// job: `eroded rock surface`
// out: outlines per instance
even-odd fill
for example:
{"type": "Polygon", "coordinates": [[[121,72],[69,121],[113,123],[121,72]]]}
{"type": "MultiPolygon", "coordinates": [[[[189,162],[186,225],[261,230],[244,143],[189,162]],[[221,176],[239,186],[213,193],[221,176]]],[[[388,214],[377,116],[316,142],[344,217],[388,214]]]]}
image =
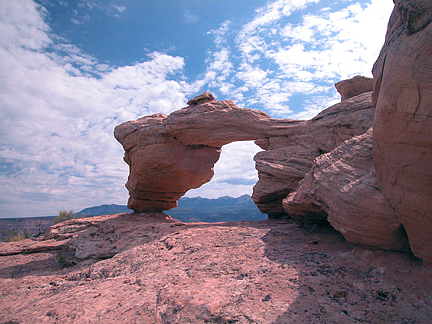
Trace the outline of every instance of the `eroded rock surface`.
{"type": "MultiPolygon", "coordinates": [[[[177,323],[263,323],[432,323],[431,268],[409,258],[406,254],[354,247],[329,226],[302,227],[291,221],[279,221],[183,224],[172,220],[162,213],[152,214],[123,214],[72,220],[55,225],[50,231],[49,239],[38,242],[42,252],[0,256],[0,323],[152,323],[156,324],[177,323]],[[63,249],[56,251],[50,250],[55,243],[61,242],[63,249]]],[[[0,248],[5,250],[16,243],[0,243],[0,248]]]]}
{"type": "Polygon", "coordinates": [[[385,196],[395,210],[398,218],[407,232],[412,250],[417,257],[432,261],[432,91],[432,2],[428,0],[411,1],[407,0],[398,0],[389,23],[385,43],[373,69],[375,81],[374,90],[374,102],[376,106],[373,140],[373,154],[378,182],[385,196]]]}
{"type": "Polygon", "coordinates": [[[144,211],[149,212],[168,210],[177,206],[177,200],[190,189],[197,188],[211,179],[214,173],[213,167],[220,155],[220,148],[203,145],[185,145],[168,133],[165,128],[163,122],[167,116],[162,114],[156,114],[122,124],[116,127],[115,132],[116,139],[121,142],[125,150],[124,160],[130,166],[130,173],[126,186],[130,195],[127,207],[138,212],[144,211]]]}
{"type": "Polygon", "coordinates": [[[125,152],[124,160],[130,166],[130,173],[126,186],[130,195],[127,207],[137,212],[152,212],[168,210],[177,206],[177,200],[189,190],[199,187],[210,180],[214,173],[213,166],[219,158],[222,146],[231,142],[251,140],[284,133],[286,129],[303,123],[301,121],[272,119],[266,113],[250,109],[237,107],[231,100],[223,101],[216,101],[210,93],[205,93],[189,101],[190,106],[176,111],[167,116],[163,114],[157,114],[124,123],[116,127],[114,133],[117,140],[123,145],[125,152]]]}
{"type": "Polygon", "coordinates": [[[374,79],[358,75],[352,78],[347,80],[343,80],[335,84],[336,89],[341,95],[341,101],[348,99],[367,92],[371,92],[373,89],[373,80],[374,79]]]}
{"type": "Polygon", "coordinates": [[[329,223],[345,237],[351,243],[364,245],[393,250],[407,250],[407,237],[399,222],[393,209],[378,188],[372,156],[372,128],[368,132],[348,140],[329,153],[322,155],[315,159],[313,167],[301,182],[298,188],[283,201],[284,208],[291,217],[300,222],[329,223]]]}
{"type": "Polygon", "coordinates": [[[238,107],[230,100],[216,101],[211,93],[205,93],[189,101],[189,106],[174,112],[169,115],[157,114],[121,124],[115,128],[115,136],[125,149],[125,161],[130,165],[130,174],[126,186],[130,194],[128,208],[138,212],[159,211],[168,210],[177,206],[177,200],[190,189],[197,188],[211,179],[214,173],[213,167],[219,157],[221,146],[236,141],[256,140],[256,144],[265,150],[255,156],[256,166],[259,176],[259,182],[255,185],[252,198],[262,212],[272,217],[287,216],[282,207],[282,200],[293,190],[310,169],[314,158],[333,149],[347,139],[365,132],[372,124],[374,110],[371,100],[371,93],[365,93],[328,108],[310,121],[283,119],[273,119],[264,112],[238,107]]]}
{"type": "Polygon", "coordinates": [[[297,188],[298,184],[306,175],[312,167],[315,158],[334,149],[345,141],[355,136],[365,133],[373,123],[374,110],[371,91],[346,100],[326,109],[312,119],[292,126],[286,129],[277,136],[258,140],[254,142],[265,150],[254,157],[259,176],[259,180],[254,189],[252,198],[263,213],[275,218],[280,217],[288,217],[282,206],[282,200],[297,188]]]}

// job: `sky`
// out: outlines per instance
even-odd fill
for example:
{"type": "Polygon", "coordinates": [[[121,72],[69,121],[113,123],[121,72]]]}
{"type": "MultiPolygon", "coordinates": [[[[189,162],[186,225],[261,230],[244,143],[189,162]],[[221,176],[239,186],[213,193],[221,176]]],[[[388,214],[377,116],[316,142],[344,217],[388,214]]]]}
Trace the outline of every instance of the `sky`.
{"type": "MultiPolygon", "coordinates": [[[[359,74],[368,76],[382,46],[388,20],[393,7],[393,0],[261,0],[100,0],[0,0],[0,218],[56,215],[60,209],[79,211],[87,207],[105,204],[127,204],[128,193],[124,186],[128,175],[128,167],[123,160],[123,149],[113,136],[113,128],[123,122],[155,113],[169,113],[186,106],[188,100],[206,91],[211,91],[218,100],[233,100],[237,106],[262,110],[274,118],[308,119],[341,100],[332,84],[359,74]]],[[[260,149],[252,142],[236,142],[223,147],[221,157],[215,166],[215,175],[211,182],[198,189],[189,191],[185,196],[213,198],[228,195],[236,197],[251,193],[257,178],[253,157],[260,149]]]]}

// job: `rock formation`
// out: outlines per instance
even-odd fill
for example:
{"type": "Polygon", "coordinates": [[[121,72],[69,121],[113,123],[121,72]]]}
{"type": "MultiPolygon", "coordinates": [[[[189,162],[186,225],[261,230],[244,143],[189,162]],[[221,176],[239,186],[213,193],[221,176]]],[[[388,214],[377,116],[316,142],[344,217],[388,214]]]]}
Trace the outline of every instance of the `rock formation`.
{"type": "Polygon", "coordinates": [[[351,79],[341,81],[335,84],[336,89],[341,95],[341,100],[343,101],[347,99],[351,98],[363,93],[370,92],[373,90],[373,79],[362,76],[357,75],[351,79]]]}
{"type": "Polygon", "coordinates": [[[365,133],[372,125],[374,113],[374,108],[372,102],[371,91],[346,100],[326,109],[312,119],[295,125],[275,136],[255,141],[255,143],[266,151],[257,153],[254,159],[259,176],[259,180],[254,188],[252,198],[263,213],[268,214],[270,218],[281,217],[288,217],[282,206],[282,200],[286,198],[288,194],[295,190],[300,180],[304,178],[313,165],[313,160],[322,154],[329,152],[345,141],[355,136],[365,133]]]}
{"type": "MultiPolygon", "coordinates": [[[[428,1],[415,1],[401,0],[396,3],[389,25],[385,43],[378,59],[373,68],[374,80],[373,102],[376,107],[373,130],[347,141],[331,152],[317,157],[311,170],[296,190],[284,200],[283,205],[289,215],[301,222],[328,222],[351,242],[386,249],[404,250],[409,245],[415,255],[427,262],[432,261],[432,85],[432,23],[432,3],[428,1]]],[[[343,99],[355,92],[347,80],[336,84],[343,99]]]]}
{"type": "Polygon", "coordinates": [[[187,107],[166,115],[158,114],[121,124],[115,130],[115,135],[125,148],[125,161],[131,166],[127,185],[130,195],[128,207],[139,212],[153,212],[171,209],[177,205],[177,200],[190,189],[199,187],[210,180],[222,146],[234,141],[252,140],[264,150],[254,157],[260,179],[254,187],[252,198],[260,210],[271,218],[292,217],[301,222],[328,222],[351,242],[385,249],[406,250],[408,237],[414,255],[432,262],[432,132],[432,70],[431,66],[432,40],[432,5],[430,1],[398,0],[389,23],[385,44],[373,69],[374,79],[358,76],[334,84],[341,95],[341,102],[323,111],[310,121],[273,119],[263,112],[238,107],[230,100],[217,102],[211,93],[205,93],[190,100],[187,107]]]}
{"type": "Polygon", "coordinates": [[[213,165],[219,159],[220,149],[203,145],[186,146],[166,132],[163,122],[167,116],[162,114],[156,114],[119,125],[115,130],[115,137],[122,143],[125,150],[124,160],[130,167],[130,174],[126,186],[130,194],[128,208],[138,212],[145,211],[151,212],[156,211],[168,210],[177,206],[177,201],[188,189],[197,188],[209,181],[213,175],[213,165]]]}
{"type": "Polygon", "coordinates": [[[130,167],[130,173],[126,186],[130,194],[127,207],[137,212],[151,212],[168,210],[177,206],[177,200],[189,190],[199,187],[210,180],[214,174],[213,167],[219,158],[222,146],[235,141],[251,140],[281,133],[292,125],[301,123],[301,121],[273,119],[263,112],[244,108],[238,108],[231,100],[223,101],[216,101],[211,93],[205,93],[188,101],[189,106],[174,112],[168,116],[161,114],[157,114],[124,123],[116,127],[114,133],[117,140],[123,145],[125,152],[124,160],[130,167]]]}
{"type": "Polygon", "coordinates": [[[207,92],[190,100],[188,107],[175,111],[169,115],[157,114],[124,123],[116,127],[114,134],[125,150],[125,161],[130,167],[130,174],[126,186],[130,194],[128,208],[138,212],[151,212],[168,210],[177,206],[177,200],[190,189],[197,188],[211,179],[214,173],[213,167],[219,157],[223,145],[236,141],[257,140],[255,143],[265,150],[255,156],[256,165],[259,175],[259,181],[255,186],[252,198],[263,213],[267,214],[271,217],[287,216],[282,207],[282,200],[297,187],[299,181],[305,176],[312,166],[313,159],[323,153],[328,152],[347,139],[365,132],[372,124],[374,109],[371,102],[371,94],[367,93],[345,101],[327,109],[311,120],[307,121],[283,119],[273,119],[264,112],[238,107],[230,100],[216,101],[211,93],[207,92]]]}
{"type": "Polygon", "coordinates": [[[432,2],[428,0],[409,1],[398,0],[390,20],[384,46],[373,68],[374,80],[374,103],[376,107],[373,138],[373,156],[379,185],[406,230],[411,248],[415,255],[426,260],[432,261],[432,92],[432,2]]]}
{"type": "Polygon", "coordinates": [[[300,222],[310,222],[317,223],[328,222],[346,238],[351,243],[364,245],[393,250],[406,250],[407,246],[406,236],[392,208],[378,188],[372,157],[372,128],[368,132],[348,140],[329,153],[322,155],[315,159],[313,166],[307,175],[300,183],[299,187],[283,201],[284,208],[291,217],[300,222]]]}

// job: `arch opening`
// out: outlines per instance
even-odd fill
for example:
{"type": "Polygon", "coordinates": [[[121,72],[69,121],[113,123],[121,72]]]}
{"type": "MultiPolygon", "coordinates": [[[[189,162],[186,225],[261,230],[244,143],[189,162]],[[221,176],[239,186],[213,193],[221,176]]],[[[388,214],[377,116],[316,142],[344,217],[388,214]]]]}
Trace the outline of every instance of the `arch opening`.
{"type": "Polygon", "coordinates": [[[254,157],[261,149],[251,141],[241,141],[229,143],[223,146],[220,157],[214,168],[215,173],[211,181],[203,185],[199,188],[189,190],[178,202],[178,207],[164,212],[174,218],[184,222],[212,222],[265,220],[269,217],[265,214],[261,213],[251,198],[253,187],[258,180],[258,173],[255,167],[254,157]]]}

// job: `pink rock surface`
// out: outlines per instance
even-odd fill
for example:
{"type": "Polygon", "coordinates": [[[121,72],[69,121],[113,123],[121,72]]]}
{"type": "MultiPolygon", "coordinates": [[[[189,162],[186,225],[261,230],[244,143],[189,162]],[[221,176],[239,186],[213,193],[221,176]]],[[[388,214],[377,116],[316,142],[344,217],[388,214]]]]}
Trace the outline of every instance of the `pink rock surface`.
{"type": "Polygon", "coordinates": [[[365,245],[383,249],[396,250],[408,250],[406,235],[399,222],[393,209],[378,188],[372,156],[372,128],[368,132],[348,140],[329,153],[317,157],[312,168],[304,179],[300,183],[299,187],[283,201],[284,208],[291,217],[300,222],[328,222],[346,238],[350,243],[365,245]]]}
{"type": "Polygon", "coordinates": [[[341,101],[348,99],[367,92],[371,92],[373,89],[373,80],[374,79],[358,75],[350,79],[341,81],[335,84],[336,89],[341,95],[341,101]]]}
{"type": "Polygon", "coordinates": [[[116,138],[123,146],[125,150],[124,160],[130,166],[130,173],[126,186],[130,195],[127,207],[138,212],[160,211],[168,210],[177,206],[177,200],[185,194],[188,190],[197,188],[210,180],[214,173],[213,166],[219,158],[221,146],[236,141],[246,141],[284,133],[286,129],[303,122],[300,121],[273,119],[263,112],[250,109],[237,107],[231,100],[223,101],[216,101],[210,93],[205,93],[189,101],[190,106],[174,112],[169,115],[157,114],[124,123],[116,127],[114,134],[116,138]]]}
{"type": "Polygon", "coordinates": [[[322,154],[329,152],[346,140],[364,133],[371,127],[375,110],[372,101],[371,92],[353,97],[326,109],[312,119],[291,126],[276,136],[258,140],[254,142],[265,150],[254,157],[259,176],[259,180],[254,187],[252,198],[263,213],[268,214],[270,218],[288,217],[282,206],[282,200],[297,188],[299,181],[304,178],[313,165],[313,160],[322,154]]]}
{"type": "Polygon", "coordinates": [[[177,200],[187,192],[187,190],[197,188],[211,179],[214,173],[213,167],[220,155],[220,148],[203,145],[185,145],[165,131],[163,120],[168,116],[161,114],[153,115],[119,125],[115,130],[115,137],[122,143],[125,150],[124,160],[130,166],[130,173],[126,186],[130,194],[128,208],[138,211],[157,211],[168,210],[177,206],[177,200]]]}
{"type": "Polygon", "coordinates": [[[415,1],[401,0],[397,2],[390,20],[385,42],[380,55],[373,68],[375,82],[374,89],[374,102],[376,106],[373,140],[373,153],[378,181],[385,196],[395,210],[399,220],[403,225],[408,235],[411,248],[415,255],[426,260],[432,261],[432,115],[432,23],[432,2],[424,0],[415,1]]]}
{"type": "MultiPolygon", "coordinates": [[[[0,256],[0,323],[198,323],[263,323],[427,323],[432,322],[431,269],[401,253],[354,248],[338,233],[330,227],[316,226],[305,228],[291,222],[272,221],[256,222],[183,224],[158,214],[122,214],[69,221],[60,224],[51,230],[53,236],[69,233],[72,237],[58,242],[68,242],[61,251],[46,250],[42,252],[0,256]]],[[[40,242],[49,246],[56,238],[40,242]]]]}

